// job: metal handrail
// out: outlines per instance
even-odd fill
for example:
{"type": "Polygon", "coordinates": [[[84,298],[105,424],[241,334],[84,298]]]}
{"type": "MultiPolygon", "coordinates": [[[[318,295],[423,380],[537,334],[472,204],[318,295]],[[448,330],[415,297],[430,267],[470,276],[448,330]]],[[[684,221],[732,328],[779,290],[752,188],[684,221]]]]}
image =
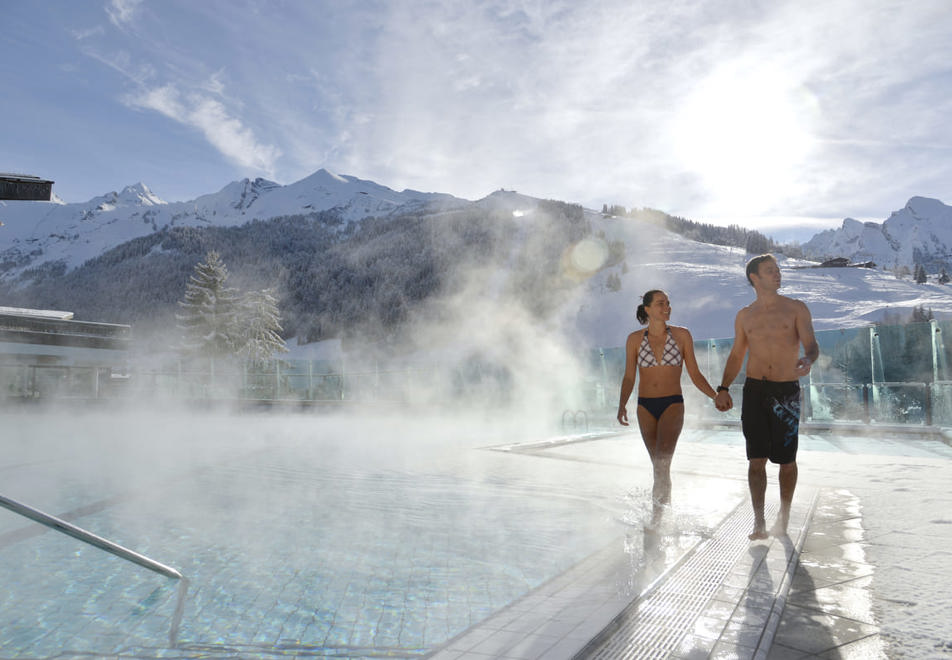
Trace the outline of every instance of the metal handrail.
{"type": "Polygon", "coordinates": [[[70,523],[12,499],[0,495],[0,505],[18,514],[91,545],[168,577],[184,580],[183,576],[179,571],[103,538],[70,523]]]}

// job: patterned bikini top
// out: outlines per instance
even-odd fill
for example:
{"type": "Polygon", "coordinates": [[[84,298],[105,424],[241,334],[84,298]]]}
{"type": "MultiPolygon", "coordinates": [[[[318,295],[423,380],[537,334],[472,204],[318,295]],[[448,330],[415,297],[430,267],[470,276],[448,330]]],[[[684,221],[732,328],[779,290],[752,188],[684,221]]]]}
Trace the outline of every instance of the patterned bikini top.
{"type": "Polygon", "coordinates": [[[644,367],[665,366],[680,366],[683,361],[682,355],[678,346],[672,335],[670,328],[667,328],[667,336],[660,365],[659,364],[649,342],[647,329],[645,330],[638,354],[638,366],[644,367]]]}

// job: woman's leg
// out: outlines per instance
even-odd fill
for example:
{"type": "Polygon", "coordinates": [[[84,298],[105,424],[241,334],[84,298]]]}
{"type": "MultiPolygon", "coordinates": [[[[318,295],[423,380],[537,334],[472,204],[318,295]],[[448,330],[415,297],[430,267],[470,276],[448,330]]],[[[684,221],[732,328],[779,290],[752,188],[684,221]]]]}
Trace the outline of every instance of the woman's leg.
{"type": "Polygon", "coordinates": [[[655,479],[656,487],[660,482],[657,499],[664,505],[669,505],[671,501],[671,481],[670,470],[677,443],[683,426],[684,416],[684,404],[676,403],[669,406],[662,415],[658,423],[656,460],[655,465],[655,479]]]}
{"type": "Polygon", "coordinates": [[[683,403],[676,403],[668,406],[657,421],[644,407],[638,407],[638,417],[640,429],[653,466],[653,481],[652,498],[653,502],[652,527],[659,524],[665,507],[671,503],[671,488],[670,467],[678,439],[683,426],[684,408],[683,403]]]}

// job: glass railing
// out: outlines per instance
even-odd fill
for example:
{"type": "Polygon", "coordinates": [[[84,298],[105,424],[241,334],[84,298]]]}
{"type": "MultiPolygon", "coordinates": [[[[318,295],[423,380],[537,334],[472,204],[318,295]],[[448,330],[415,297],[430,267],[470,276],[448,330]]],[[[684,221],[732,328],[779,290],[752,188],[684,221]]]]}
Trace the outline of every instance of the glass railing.
{"type": "MultiPolygon", "coordinates": [[[[243,400],[273,402],[420,401],[467,398],[488,403],[508,403],[515,386],[508,364],[469,363],[459,366],[330,360],[271,360],[251,364],[235,361],[181,360],[160,369],[137,369],[133,366],[120,373],[108,367],[0,364],[0,399],[122,398],[143,396],[190,400],[243,400]]],[[[952,339],[947,346],[943,337],[952,334],[952,320],[891,326],[874,326],[816,332],[821,353],[810,374],[802,380],[804,421],[908,424],[952,427],[952,339]]],[[[625,364],[625,347],[608,347],[588,351],[573,369],[571,392],[561,392],[565,410],[584,410],[591,418],[613,417],[625,364]]],[[[719,379],[733,343],[733,339],[710,339],[694,342],[699,367],[712,383],[719,379]]],[[[716,419],[739,419],[738,407],[726,414],[716,413],[683,375],[689,416],[716,419]]],[[[744,376],[743,369],[733,386],[735,401],[739,398],[744,376]]]]}
{"type": "MultiPolygon", "coordinates": [[[[947,345],[943,338],[952,335],[952,320],[890,326],[876,326],[816,332],[821,352],[809,375],[801,381],[803,396],[802,417],[804,421],[952,426],[952,338],[947,345]]],[[[694,342],[699,367],[712,383],[719,379],[734,339],[712,339],[694,342]]],[[[594,355],[606,377],[603,385],[606,389],[613,383],[620,383],[624,368],[624,349],[608,348],[595,350],[594,355]]],[[[707,419],[740,419],[737,407],[725,415],[713,410],[699,395],[685,374],[684,389],[686,400],[699,405],[689,405],[688,411],[707,419]]],[[[745,376],[742,369],[731,388],[736,401],[739,397],[745,376]]]]}

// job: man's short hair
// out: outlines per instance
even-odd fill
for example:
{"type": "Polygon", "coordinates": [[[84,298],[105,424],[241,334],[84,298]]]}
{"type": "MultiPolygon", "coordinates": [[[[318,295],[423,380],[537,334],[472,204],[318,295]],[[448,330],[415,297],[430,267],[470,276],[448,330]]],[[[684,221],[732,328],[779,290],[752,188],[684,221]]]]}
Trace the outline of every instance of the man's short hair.
{"type": "Polygon", "coordinates": [[[775,257],[771,254],[763,254],[750,259],[747,263],[746,270],[746,274],[749,284],[753,287],[753,283],[751,279],[751,274],[759,274],[759,267],[761,263],[770,260],[776,261],[775,257]]]}

